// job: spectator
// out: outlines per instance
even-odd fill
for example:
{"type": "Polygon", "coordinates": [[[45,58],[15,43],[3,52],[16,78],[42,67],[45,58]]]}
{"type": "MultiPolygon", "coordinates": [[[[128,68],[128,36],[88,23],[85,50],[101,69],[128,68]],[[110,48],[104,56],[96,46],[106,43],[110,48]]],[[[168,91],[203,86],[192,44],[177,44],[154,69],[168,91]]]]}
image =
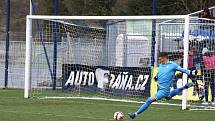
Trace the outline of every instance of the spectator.
{"type": "Polygon", "coordinates": [[[202,52],[203,56],[204,70],[203,72],[204,76],[205,86],[204,84],[205,92],[205,102],[202,103],[204,104],[215,104],[214,100],[215,92],[214,93],[215,89],[214,90],[215,86],[214,88],[215,84],[215,54],[214,52],[210,52],[206,47],[204,48],[203,48],[202,52]],[[208,99],[209,97],[208,95],[209,89],[211,89],[211,94],[212,98],[210,103],[208,99]]]}
{"type": "MultiPolygon", "coordinates": [[[[211,33],[213,29],[214,31],[214,22],[215,21],[211,20],[200,19],[200,23],[205,23],[199,27],[203,30],[208,30],[208,33],[212,34],[211,33]]],[[[207,8],[205,8],[202,13],[201,12],[200,18],[213,19],[215,19],[215,17],[212,15],[211,14],[209,9],[207,8]]],[[[202,32],[205,33],[207,33],[207,31],[202,32]]]]}
{"type": "MultiPolygon", "coordinates": [[[[194,65],[194,56],[195,52],[194,54],[194,48],[192,47],[190,47],[188,54],[189,55],[188,60],[188,69],[191,70],[196,70],[196,67],[194,65]]],[[[195,85],[194,88],[194,95],[198,94],[200,99],[202,99],[202,96],[200,94],[198,85],[196,77],[192,77],[192,79],[190,76],[190,78],[194,84],[195,85]]]]}
{"type": "Polygon", "coordinates": [[[191,47],[188,53],[189,55],[188,60],[189,58],[188,63],[188,67],[191,71],[192,70],[194,66],[193,67],[194,63],[193,65],[194,53],[194,48],[191,47]]]}
{"type": "Polygon", "coordinates": [[[208,8],[204,8],[204,9],[200,16],[202,18],[215,19],[215,17],[212,15],[211,14],[209,9],[208,8]]]}
{"type": "MultiPolygon", "coordinates": [[[[191,45],[190,48],[188,52],[188,57],[189,55],[188,60],[188,69],[191,70],[196,70],[195,64],[193,64],[197,62],[194,62],[195,50],[191,45]]],[[[193,95],[197,95],[198,94],[200,99],[202,99],[202,95],[200,95],[199,89],[197,81],[196,76],[194,77],[193,75],[192,79],[190,76],[188,79],[191,79],[194,84],[194,90],[193,95]]],[[[177,74],[176,73],[175,80],[181,79],[179,78],[182,78],[183,74],[181,73],[177,74]]],[[[183,60],[182,58],[180,66],[184,67],[183,66],[183,60]]],[[[174,87],[175,88],[177,88],[175,84],[174,87]]]]}

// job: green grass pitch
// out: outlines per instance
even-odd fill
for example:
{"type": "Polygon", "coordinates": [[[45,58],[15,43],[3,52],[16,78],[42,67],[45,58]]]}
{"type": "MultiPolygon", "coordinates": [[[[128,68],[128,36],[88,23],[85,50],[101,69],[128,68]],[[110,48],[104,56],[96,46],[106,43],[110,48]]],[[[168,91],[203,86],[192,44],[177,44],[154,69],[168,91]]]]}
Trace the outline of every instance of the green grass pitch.
{"type": "MultiPolygon", "coordinates": [[[[121,111],[126,115],[128,111],[135,111],[141,104],[127,103],[116,102],[106,101],[85,100],[75,99],[42,99],[44,100],[36,99],[23,99],[23,90],[14,90],[0,89],[0,121],[113,121],[113,113],[117,111],[121,111]]],[[[174,106],[170,106],[152,105],[147,111],[137,117],[134,121],[215,121],[215,111],[180,111],[181,107],[174,106]]]]}

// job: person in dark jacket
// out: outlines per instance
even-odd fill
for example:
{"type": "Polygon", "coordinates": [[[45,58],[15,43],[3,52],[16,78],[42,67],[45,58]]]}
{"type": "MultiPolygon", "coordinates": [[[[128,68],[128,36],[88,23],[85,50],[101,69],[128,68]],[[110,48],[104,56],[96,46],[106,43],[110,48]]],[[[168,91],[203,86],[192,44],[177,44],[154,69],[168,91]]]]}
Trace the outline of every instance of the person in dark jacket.
{"type": "Polygon", "coordinates": [[[203,72],[204,76],[205,86],[204,84],[205,88],[205,102],[202,103],[205,104],[215,104],[214,100],[215,92],[215,53],[210,51],[206,48],[203,48],[203,53],[202,51],[203,56],[204,70],[203,72]],[[208,98],[209,98],[209,88],[211,91],[211,103],[208,98]]]}
{"type": "Polygon", "coordinates": [[[200,16],[202,18],[215,19],[215,17],[212,15],[211,14],[209,9],[208,8],[204,8],[203,11],[200,16]]]}

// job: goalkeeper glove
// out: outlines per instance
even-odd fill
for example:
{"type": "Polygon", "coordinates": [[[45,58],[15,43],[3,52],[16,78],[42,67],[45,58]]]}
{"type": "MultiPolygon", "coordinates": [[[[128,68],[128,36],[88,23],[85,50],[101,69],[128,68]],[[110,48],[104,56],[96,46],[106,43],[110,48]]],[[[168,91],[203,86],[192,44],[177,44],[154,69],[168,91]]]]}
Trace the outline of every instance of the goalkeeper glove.
{"type": "Polygon", "coordinates": [[[190,75],[194,75],[193,76],[197,75],[197,70],[191,70],[190,75]]]}
{"type": "Polygon", "coordinates": [[[154,78],[155,81],[159,80],[158,79],[157,74],[154,78]]]}
{"type": "Polygon", "coordinates": [[[197,70],[190,70],[189,78],[192,78],[190,79],[194,78],[197,74],[197,70]]]}

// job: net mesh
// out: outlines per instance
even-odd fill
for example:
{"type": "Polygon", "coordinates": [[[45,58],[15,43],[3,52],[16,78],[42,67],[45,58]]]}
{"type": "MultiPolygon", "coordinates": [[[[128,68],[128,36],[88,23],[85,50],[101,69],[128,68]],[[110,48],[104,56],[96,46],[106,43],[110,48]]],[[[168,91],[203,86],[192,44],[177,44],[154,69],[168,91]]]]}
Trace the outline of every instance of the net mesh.
{"type": "Polygon", "coordinates": [[[41,31],[37,31],[33,32],[32,71],[31,88],[31,96],[46,96],[47,93],[55,97],[57,92],[62,96],[100,96],[116,98],[132,98],[130,99],[149,96],[149,89],[151,67],[150,66],[151,52],[150,48],[151,44],[150,40],[151,35],[144,36],[139,30],[143,31],[144,27],[140,21],[121,21],[117,20],[111,21],[76,21],[48,20],[43,20],[38,22],[41,26],[35,26],[32,28],[40,28],[41,31]],[[53,40],[56,31],[58,41],[57,46],[57,75],[56,84],[57,90],[52,92],[53,84],[53,68],[53,40]],[[57,30],[52,29],[57,23],[57,30]],[[148,48],[147,52],[143,51],[148,48]]]}
{"type": "MultiPolygon", "coordinates": [[[[32,58],[31,85],[30,97],[90,97],[126,100],[142,101],[151,95],[154,95],[157,91],[157,84],[153,79],[157,72],[157,66],[159,65],[158,56],[158,52],[167,52],[170,59],[183,67],[183,63],[184,23],[184,19],[171,19],[120,20],[41,20],[33,20],[32,45],[32,58]],[[54,62],[54,40],[57,39],[57,61],[55,66],[54,62]],[[53,73],[56,68],[56,80],[53,73]],[[56,84],[56,89],[54,89],[56,84]]],[[[190,82],[194,82],[196,85],[188,90],[188,99],[190,105],[195,105],[199,108],[203,107],[208,109],[210,107],[201,105],[201,100],[205,100],[208,85],[210,85],[209,94],[215,91],[211,90],[213,85],[210,80],[214,79],[213,72],[206,69],[203,63],[205,59],[213,59],[213,56],[206,56],[202,55],[203,50],[214,51],[214,41],[211,36],[213,35],[213,30],[206,20],[203,21],[198,18],[192,18],[190,22],[189,45],[189,55],[188,69],[198,69],[198,75],[193,79],[189,79],[190,82]],[[199,33],[204,34],[208,32],[202,31],[205,26],[209,26],[210,36],[199,35],[199,33]],[[204,41],[208,44],[203,45],[204,41]],[[191,65],[191,60],[193,60],[191,65]]],[[[173,89],[183,86],[182,73],[177,72],[174,81],[173,89]]],[[[181,94],[180,94],[172,99],[181,99],[181,94]]]]}
{"type": "MultiPolygon", "coordinates": [[[[215,61],[214,56],[215,58],[215,52],[214,27],[214,20],[203,18],[197,18],[193,20],[193,21],[190,28],[191,29],[189,45],[190,46],[189,57],[190,58],[189,63],[189,67],[187,68],[192,68],[197,69],[199,73],[197,77],[193,79],[195,84],[193,95],[198,95],[198,99],[199,101],[200,99],[201,103],[200,105],[204,105],[202,108],[204,109],[214,105],[214,91],[215,85],[214,87],[215,77],[215,61]]],[[[192,105],[195,102],[191,102],[192,105]]]]}

